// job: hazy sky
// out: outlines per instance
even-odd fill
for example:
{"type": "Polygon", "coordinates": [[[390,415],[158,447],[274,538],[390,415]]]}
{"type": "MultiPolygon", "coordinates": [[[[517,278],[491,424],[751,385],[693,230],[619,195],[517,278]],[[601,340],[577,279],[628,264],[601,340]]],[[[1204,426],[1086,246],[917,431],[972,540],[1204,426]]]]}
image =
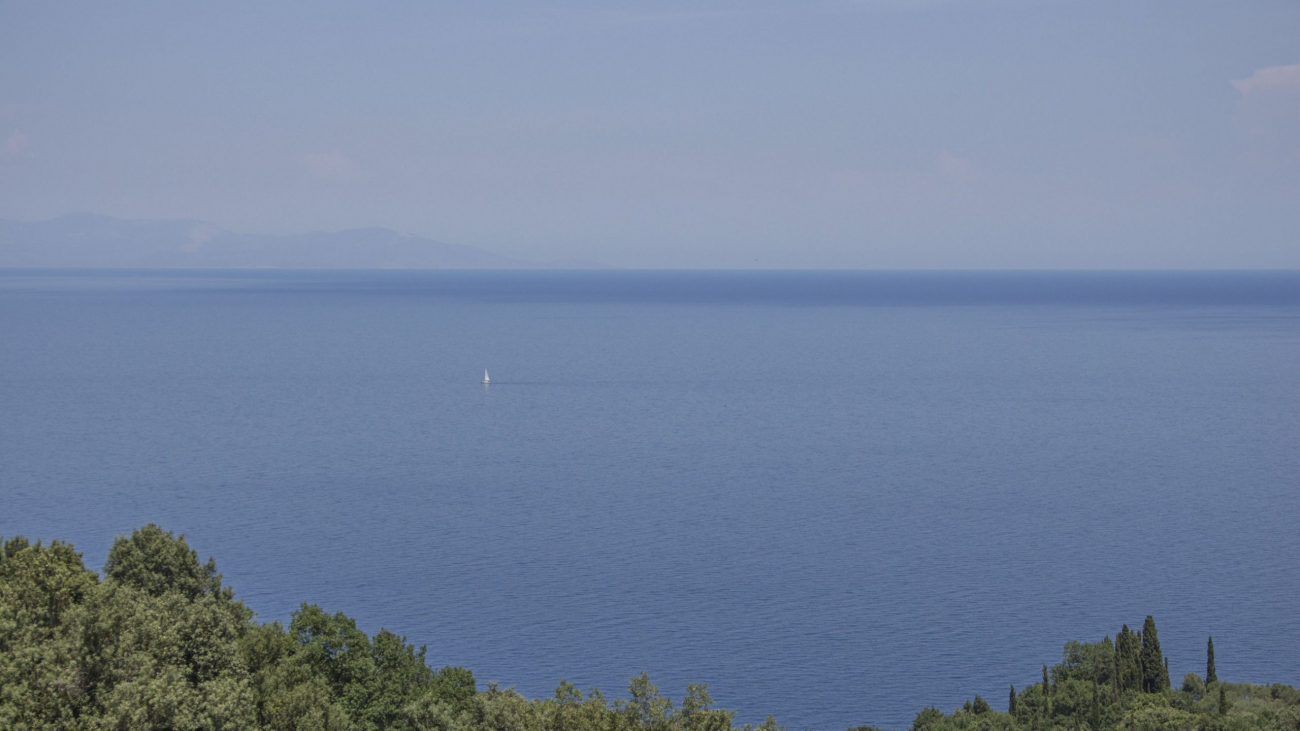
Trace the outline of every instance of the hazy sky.
{"type": "Polygon", "coordinates": [[[243,233],[285,233],[379,225],[526,258],[585,257],[623,266],[680,267],[950,268],[1300,267],[1300,1],[857,0],[592,2],[510,1],[439,2],[153,3],[0,2],[0,217],[29,220],[83,210],[130,218],[200,218],[243,233]]]}

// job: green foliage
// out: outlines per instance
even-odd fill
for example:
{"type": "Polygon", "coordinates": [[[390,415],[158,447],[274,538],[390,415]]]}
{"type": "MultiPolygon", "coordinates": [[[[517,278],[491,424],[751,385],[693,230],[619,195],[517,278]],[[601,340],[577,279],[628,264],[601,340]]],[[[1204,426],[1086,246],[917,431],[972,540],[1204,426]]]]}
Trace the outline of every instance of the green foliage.
{"type": "Polygon", "coordinates": [[[1043,702],[1043,709],[1046,716],[1050,718],[1053,714],[1053,702],[1050,683],[1049,682],[1049,675],[1047,666],[1043,664],[1041,689],[1043,702]]]}
{"type": "Polygon", "coordinates": [[[21,540],[6,542],[0,562],[0,685],[0,728],[208,729],[244,728],[253,726],[252,691],[237,643],[251,616],[244,607],[220,591],[191,592],[182,572],[170,572],[148,557],[168,552],[170,535],[159,532],[146,536],[159,551],[133,551],[125,538],[114,545],[117,574],[108,574],[102,584],[81,563],[80,556],[65,544],[53,543],[47,548],[21,540]],[[176,582],[158,580],[160,576],[180,577],[176,582]]]}
{"type": "Polygon", "coordinates": [[[629,699],[625,701],[616,701],[615,705],[623,711],[625,728],[646,729],[650,731],[660,731],[667,728],[669,715],[672,708],[672,701],[661,695],[658,688],[650,682],[647,674],[643,672],[633,678],[629,686],[629,699]]]}
{"type": "MultiPolygon", "coordinates": [[[[0,591],[4,592],[4,608],[10,612],[7,617],[14,623],[13,631],[25,630],[41,635],[61,625],[65,612],[83,601],[99,582],[95,573],[84,568],[81,557],[70,544],[55,541],[44,547],[39,541],[33,545],[20,536],[0,543],[0,591]]],[[[4,649],[4,636],[0,634],[0,650],[4,649]]]]}
{"type": "Polygon", "coordinates": [[[1141,690],[1143,677],[1141,667],[1139,639],[1125,624],[1117,636],[1115,644],[1115,687],[1119,692],[1136,691],[1141,690]]]}
{"type": "MultiPolygon", "coordinates": [[[[670,731],[730,731],[732,713],[712,708],[712,701],[704,685],[690,685],[680,707],[675,709],[671,700],[662,695],[644,673],[633,678],[629,687],[629,699],[609,702],[596,690],[585,696],[572,684],[562,680],[552,699],[528,701],[511,689],[502,690],[493,685],[469,698],[467,707],[460,711],[430,695],[423,697],[408,706],[405,717],[415,731],[496,731],[502,729],[518,731],[635,731],[655,728],[670,731]]],[[[774,721],[770,720],[757,728],[767,731],[781,731],[774,721]]]]}
{"type": "Polygon", "coordinates": [[[217,572],[215,561],[211,558],[205,563],[200,563],[197,554],[186,542],[184,536],[176,537],[152,523],[132,533],[130,538],[119,536],[110,550],[104,569],[105,578],[139,589],[153,596],[158,596],[171,591],[179,592],[191,599],[204,595],[222,595],[229,599],[231,592],[222,590],[221,577],[217,572]]]}
{"type": "Polygon", "coordinates": [[[297,653],[298,646],[279,623],[252,626],[241,640],[241,653],[252,677],[257,721],[260,728],[288,731],[344,731],[351,728],[351,722],[343,708],[336,700],[327,681],[313,670],[303,657],[297,653]]]}
{"type": "MultiPolygon", "coordinates": [[[[357,627],[354,620],[341,613],[328,614],[317,606],[304,604],[292,617],[287,635],[296,643],[295,657],[324,682],[352,720],[355,728],[365,730],[393,729],[402,730],[410,727],[404,715],[407,707],[421,696],[437,692],[434,686],[436,677],[425,661],[426,648],[415,649],[401,637],[382,629],[372,639],[357,627]]],[[[473,675],[468,677],[469,689],[473,693],[473,675]]],[[[444,677],[441,688],[452,682],[444,677]]]]}
{"type": "Polygon", "coordinates": [[[715,708],[706,684],[687,684],[687,695],[683,700],[682,707],[676,717],[677,725],[686,731],[725,731],[731,728],[734,717],[733,712],[715,708]]]}
{"type": "Polygon", "coordinates": [[[405,642],[405,639],[382,628],[371,641],[371,653],[375,669],[365,693],[365,708],[359,710],[355,717],[363,726],[378,729],[407,729],[401,715],[405,706],[429,689],[435,675],[426,663],[424,647],[417,649],[405,642]]]}
{"type": "Polygon", "coordinates": [[[212,595],[191,599],[181,592],[167,592],[157,597],[134,587],[106,581],[102,590],[89,598],[79,631],[82,644],[94,652],[85,655],[79,666],[97,711],[127,728],[178,729],[233,728],[252,725],[252,689],[237,645],[245,617],[212,595]]]}
{"type": "Polygon", "coordinates": [[[489,686],[488,690],[477,695],[467,724],[462,720],[463,727],[469,729],[491,729],[495,731],[544,731],[546,727],[542,707],[531,703],[521,695],[512,689],[501,690],[493,686],[489,686]]]}
{"type": "Polygon", "coordinates": [[[454,713],[459,714],[468,710],[473,699],[477,692],[475,679],[471,671],[463,668],[447,666],[436,672],[425,693],[436,701],[447,705],[454,713]]]}
{"type": "Polygon", "coordinates": [[[296,615],[292,635],[277,624],[260,625],[222,582],[212,559],[203,564],[184,540],[151,525],[115,541],[105,566],[103,583],[82,565],[80,556],[67,544],[33,545],[20,537],[0,544],[0,729],[153,729],[174,731],[232,729],[348,731],[403,727],[402,710],[417,695],[427,691],[435,677],[419,652],[394,635],[381,631],[373,642],[346,617],[305,610],[296,615]]]}
{"type": "Polygon", "coordinates": [[[911,727],[913,731],[923,731],[926,729],[934,728],[945,722],[945,715],[935,707],[931,706],[925,708],[915,716],[911,727]]]}
{"type": "MultiPolygon", "coordinates": [[[[114,542],[101,581],[69,544],[0,540],[0,729],[18,731],[678,731],[732,731],[734,714],[715,707],[705,685],[690,685],[678,706],[642,673],[631,680],[626,699],[609,701],[596,689],[585,694],[562,680],[552,699],[532,700],[492,684],[480,693],[472,672],[455,666],[432,671],[425,650],[384,629],[370,637],[351,618],[304,603],[287,626],[259,622],[222,582],[212,559],[203,564],[184,539],[150,525],[114,542]]],[[[1171,691],[1153,620],[1149,616],[1141,634],[1124,627],[1113,642],[1067,642],[1058,665],[1042,668],[1042,682],[1009,692],[1007,713],[997,712],[978,694],[951,715],[930,707],[917,714],[911,728],[930,731],[1300,731],[1300,691],[1287,685],[1258,686],[1212,681],[1210,692],[1197,674],[1187,674],[1180,689],[1171,691]]],[[[771,718],[739,731],[785,731],[771,718]]],[[[1207,670],[1213,674],[1213,640],[1207,644],[1207,670]]],[[[850,731],[880,731],[863,725],[850,731]]]]}
{"type": "Polygon", "coordinates": [[[69,545],[55,541],[46,547],[20,537],[0,542],[0,728],[57,729],[69,727],[88,701],[85,687],[77,671],[79,648],[74,636],[82,604],[97,588],[98,578],[83,566],[80,555],[69,545]]]}
{"type": "Polygon", "coordinates": [[[1209,636],[1207,643],[1207,663],[1205,681],[1208,685],[1217,682],[1217,677],[1215,665],[1215,661],[1214,648],[1212,636],[1209,636]]]}
{"type": "Polygon", "coordinates": [[[312,669],[328,683],[338,697],[346,697],[360,691],[375,673],[369,637],[357,627],[354,620],[341,613],[330,615],[317,606],[304,603],[292,617],[288,632],[297,645],[296,652],[312,669]]]}
{"type": "Polygon", "coordinates": [[[1170,683],[1167,667],[1159,642],[1156,625],[1152,616],[1148,615],[1145,620],[1141,638],[1142,645],[1140,656],[1142,671],[1142,691],[1148,693],[1157,693],[1170,689],[1170,683]]]}
{"type": "Polygon", "coordinates": [[[548,728],[557,731],[595,731],[616,727],[612,709],[599,691],[594,690],[585,698],[575,685],[562,680],[555,692],[554,698],[546,701],[548,711],[547,716],[548,728]]]}
{"type": "MultiPolygon", "coordinates": [[[[1135,673],[1130,662],[1125,691],[1118,690],[1121,641],[1124,647],[1123,660],[1140,659],[1142,646],[1159,641],[1156,633],[1150,625],[1139,634],[1123,627],[1115,643],[1108,637],[1096,643],[1067,641],[1059,664],[1043,670],[1041,682],[1031,684],[1018,694],[1011,686],[1007,713],[986,711],[971,700],[949,716],[931,708],[917,715],[912,728],[936,731],[1002,729],[1009,731],[1127,731],[1131,729],[1205,731],[1300,731],[1300,691],[1287,685],[1253,686],[1246,684],[1219,684],[1225,695],[1222,702],[1205,695],[1205,684],[1196,674],[1189,674],[1178,692],[1167,688],[1151,693],[1140,692],[1141,673],[1135,673]]],[[[1162,655],[1158,666],[1167,678],[1166,663],[1162,655]]]]}
{"type": "Polygon", "coordinates": [[[1149,697],[1134,703],[1124,720],[1128,727],[1140,731],[1183,731],[1197,728],[1197,719],[1194,714],[1174,708],[1167,704],[1155,701],[1149,697]]]}
{"type": "Polygon", "coordinates": [[[1115,647],[1108,635],[1101,642],[1088,643],[1071,640],[1065,644],[1061,663],[1054,668],[1054,676],[1059,681],[1077,679],[1107,686],[1114,685],[1115,663],[1115,647]]]}
{"type": "Polygon", "coordinates": [[[348,715],[331,694],[329,686],[322,678],[313,675],[304,663],[286,661],[271,666],[258,676],[255,711],[259,728],[280,731],[347,731],[353,727],[348,715]]]}

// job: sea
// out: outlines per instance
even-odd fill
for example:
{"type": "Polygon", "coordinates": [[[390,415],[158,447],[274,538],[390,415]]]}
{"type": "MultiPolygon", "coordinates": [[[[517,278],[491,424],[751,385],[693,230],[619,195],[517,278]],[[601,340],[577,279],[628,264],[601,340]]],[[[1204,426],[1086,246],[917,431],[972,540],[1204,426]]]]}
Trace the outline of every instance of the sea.
{"type": "Polygon", "coordinates": [[[1214,635],[1219,677],[1233,681],[1300,683],[1300,272],[212,271],[26,271],[0,270],[0,535],[69,540],[99,569],[114,538],[150,522],[184,535],[263,621],[285,621],[305,602],[354,617],[368,633],[386,628],[427,649],[430,664],[469,667],[479,681],[547,698],[562,679],[618,697],[642,670],[670,697],[699,682],[743,724],[773,716],[789,729],[904,728],[924,706],[950,711],[977,694],[1005,709],[1009,689],[1036,681],[1069,639],[1098,640],[1154,615],[1174,681],[1203,670],[1206,636],[1214,635]]]}

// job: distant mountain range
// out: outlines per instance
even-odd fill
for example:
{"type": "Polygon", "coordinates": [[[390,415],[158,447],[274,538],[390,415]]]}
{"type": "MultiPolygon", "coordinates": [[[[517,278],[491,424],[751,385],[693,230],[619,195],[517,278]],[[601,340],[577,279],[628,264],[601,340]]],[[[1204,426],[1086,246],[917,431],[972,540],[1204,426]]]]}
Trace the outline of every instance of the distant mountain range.
{"type": "Polygon", "coordinates": [[[552,269],[602,268],[599,263],[577,260],[538,262],[511,258],[472,247],[450,244],[380,228],[370,228],[280,236],[236,234],[196,220],[124,220],[95,214],[77,213],[46,221],[26,222],[0,220],[0,268],[285,268],[320,269],[552,269]]]}

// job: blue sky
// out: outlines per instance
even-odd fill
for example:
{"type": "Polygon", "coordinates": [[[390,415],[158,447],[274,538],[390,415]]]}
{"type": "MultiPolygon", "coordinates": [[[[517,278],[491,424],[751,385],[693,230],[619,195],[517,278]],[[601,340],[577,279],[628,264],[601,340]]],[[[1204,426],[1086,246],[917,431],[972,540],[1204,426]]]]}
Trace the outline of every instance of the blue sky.
{"type": "Polygon", "coordinates": [[[570,2],[247,3],[4,3],[0,14],[0,217],[31,220],[84,210],[129,218],[200,218],[240,232],[283,233],[378,225],[534,260],[579,257],[636,267],[978,268],[1295,268],[1300,256],[1300,2],[941,0],[570,2]]]}

